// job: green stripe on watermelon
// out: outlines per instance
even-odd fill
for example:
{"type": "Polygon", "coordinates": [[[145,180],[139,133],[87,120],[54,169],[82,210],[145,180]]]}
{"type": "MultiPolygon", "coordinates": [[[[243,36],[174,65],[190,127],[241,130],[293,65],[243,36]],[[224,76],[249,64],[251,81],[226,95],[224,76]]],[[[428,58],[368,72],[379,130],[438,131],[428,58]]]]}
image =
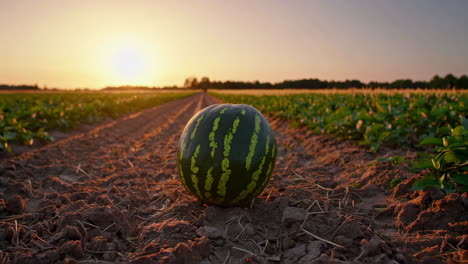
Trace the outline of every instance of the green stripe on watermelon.
{"type": "Polygon", "coordinates": [[[276,155],[277,155],[276,144],[277,143],[273,140],[271,144],[271,151],[272,149],[270,156],[271,158],[268,166],[265,171],[266,175],[270,175],[268,177],[264,177],[266,178],[261,182],[253,193],[253,196],[257,196],[264,190],[268,183],[270,179],[272,172],[274,168],[276,155]]]}
{"type": "Polygon", "coordinates": [[[253,133],[251,137],[249,148],[249,151],[246,160],[246,169],[249,170],[251,165],[252,159],[255,153],[255,149],[257,145],[258,141],[258,134],[260,131],[260,124],[261,120],[260,116],[256,115],[255,118],[255,125],[253,133]]]}
{"type": "Polygon", "coordinates": [[[233,139],[239,125],[240,121],[239,117],[237,117],[234,121],[231,130],[225,135],[224,142],[224,149],[223,153],[224,157],[222,164],[223,173],[221,174],[221,178],[218,184],[218,190],[217,192],[223,200],[226,195],[226,185],[229,179],[231,172],[229,168],[229,156],[231,148],[231,144],[232,140],[233,139]]]}
{"type": "Polygon", "coordinates": [[[204,117],[204,115],[201,115],[201,116],[197,118],[196,124],[194,129],[193,130],[191,134],[191,137],[189,137],[193,140],[196,134],[197,129],[204,117]]]}
{"type": "Polygon", "coordinates": [[[201,146],[199,144],[196,148],[194,153],[191,159],[191,172],[192,170],[191,178],[197,196],[200,197],[201,197],[201,193],[199,188],[198,185],[198,178],[197,174],[199,170],[199,167],[196,166],[197,162],[196,161],[201,146]]]}
{"type": "Polygon", "coordinates": [[[210,133],[209,132],[210,147],[212,148],[211,152],[211,156],[213,159],[215,151],[218,145],[215,140],[215,134],[218,128],[219,122],[221,118],[222,117],[217,117],[214,121],[212,129],[210,133]]]}

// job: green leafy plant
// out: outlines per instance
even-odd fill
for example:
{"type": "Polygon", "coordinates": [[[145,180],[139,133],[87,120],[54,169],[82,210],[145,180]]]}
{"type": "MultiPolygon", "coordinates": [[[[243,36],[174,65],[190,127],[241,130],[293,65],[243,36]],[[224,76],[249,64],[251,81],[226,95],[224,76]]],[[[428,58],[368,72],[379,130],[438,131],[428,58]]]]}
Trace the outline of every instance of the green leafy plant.
{"type": "Polygon", "coordinates": [[[468,121],[464,116],[460,116],[462,125],[451,129],[451,135],[441,138],[429,137],[422,140],[420,145],[436,145],[436,154],[432,157],[420,160],[415,166],[417,170],[425,169],[429,169],[430,172],[425,175],[422,179],[416,181],[413,185],[413,190],[421,190],[427,187],[436,187],[442,189],[447,193],[452,193],[457,191],[464,192],[468,191],[468,121]]]}
{"type": "Polygon", "coordinates": [[[415,93],[406,95],[400,94],[366,94],[362,93],[350,94],[302,94],[275,96],[262,96],[215,93],[211,93],[223,101],[233,103],[243,103],[252,105],[262,112],[271,116],[287,119],[298,125],[307,127],[316,134],[328,134],[342,138],[357,141],[360,145],[368,146],[370,151],[376,152],[383,146],[395,148],[406,146],[417,147],[422,138],[440,138],[448,135],[451,127],[458,125],[459,120],[458,116],[468,108],[468,93],[445,94],[423,93],[415,93]]]}
{"type": "Polygon", "coordinates": [[[38,93],[4,94],[0,95],[0,150],[12,152],[12,143],[28,145],[32,145],[36,140],[45,141],[50,141],[54,139],[46,132],[52,130],[68,130],[76,128],[80,123],[93,123],[101,121],[108,117],[115,118],[123,114],[140,110],[191,95],[192,93],[145,93],[129,94],[125,93],[119,94],[96,92],[90,92],[86,93],[78,92],[71,92],[65,93],[38,93]]]}
{"type": "Polygon", "coordinates": [[[390,183],[390,187],[394,188],[395,187],[403,180],[400,178],[395,178],[391,180],[390,183]]]}

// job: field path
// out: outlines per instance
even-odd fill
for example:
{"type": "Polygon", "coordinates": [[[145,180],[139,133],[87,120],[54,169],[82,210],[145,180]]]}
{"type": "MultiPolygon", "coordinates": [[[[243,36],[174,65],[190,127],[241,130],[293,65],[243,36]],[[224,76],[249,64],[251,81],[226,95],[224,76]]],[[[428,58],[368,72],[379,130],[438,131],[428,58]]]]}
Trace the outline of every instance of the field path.
{"type": "Polygon", "coordinates": [[[112,262],[153,263],[243,263],[247,260],[253,263],[323,263],[345,261],[356,263],[410,263],[413,252],[407,252],[396,242],[399,238],[389,215],[380,220],[375,219],[376,210],[388,207],[384,191],[393,177],[407,177],[402,169],[392,167],[387,164],[367,165],[377,158],[408,154],[390,151],[377,155],[368,152],[365,148],[324,136],[311,135],[305,128],[294,128],[286,121],[268,117],[279,143],[278,158],[272,181],[262,195],[248,208],[224,208],[204,205],[188,194],[178,180],[175,158],[177,142],[183,129],[190,118],[202,108],[220,101],[205,93],[199,93],[190,97],[171,102],[98,125],[92,129],[9,159],[0,160],[0,231],[0,252],[0,263],[51,263],[63,261],[70,263],[108,263],[112,262]]]}

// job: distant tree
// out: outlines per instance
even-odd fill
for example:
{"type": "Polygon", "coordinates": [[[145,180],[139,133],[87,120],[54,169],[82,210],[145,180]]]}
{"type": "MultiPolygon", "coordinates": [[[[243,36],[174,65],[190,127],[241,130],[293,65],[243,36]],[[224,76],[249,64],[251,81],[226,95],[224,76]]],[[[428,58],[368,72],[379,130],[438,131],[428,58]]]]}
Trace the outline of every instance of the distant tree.
{"type": "Polygon", "coordinates": [[[37,84],[33,85],[12,85],[0,84],[0,90],[39,90],[39,88],[37,84]]]}
{"type": "Polygon", "coordinates": [[[346,89],[349,88],[361,88],[365,86],[361,81],[357,80],[345,80],[344,85],[344,87],[341,87],[346,89]]]}
{"type": "Polygon", "coordinates": [[[456,88],[457,87],[459,89],[468,89],[468,77],[467,75],[463,75],[461,76],[460,76],[457,82],[456,88]]]}
{"type": "Polygon", "coordinates": [[[387,82],[381,82],[371,81],[373,82],[369,82],[367,86],[371,88],[382,88],[384,89],[389,88],[390,84],[387,82]]]}
{"type": "Polygon", "coordinates": [[[198,82],[197,78],[195,77],[190,77],[186,78],[186,79],[184,83],[184,87],[187,88],[195,88],[197,86],[198,82]]]}
{"type": "Polygon", "coordinates": [[[207,89],[210,88],[211,83],[209,78],[207,77],[202,77],[199,83],[198,82],[198,87],[199,89],[203,89],[203,90],[206,94],[207,89]]]}
{"type": "Polygon", "coordinates": [[[447,84],[446,88],[454,88],[456,85],[458,81],[456,77],[452,74],[447,74],[444,79],[445,83],[447,84]]]}
{"type": "Polygon", "coordinates": [[[390,84],[390,87],[393,88],[398,89],[409,88],[413,88],[413,81],[410,79],[398,79],[400,80],[396,80],[390,84]]]}
{"type": "Polygon", "coordinates": [[[412,88],[418,89],[416,88],[425,89],[429,88],[429,83],[425,81],[415,81],[413,84],[412,88]]]}
{"type": "Polygon", "coordinates": [[[210,81],[209,77],[203,77],[200,79],[200,83],[209,83],[210,81]]]}
{"type": "Polygon", "coordinates": [[[444,79],[439,77],[439,75],[436,75],[431,79],[430,83],[429,83],[431,88],[440,89],[446,88],[447,86],[447,85],[444,79]]]}

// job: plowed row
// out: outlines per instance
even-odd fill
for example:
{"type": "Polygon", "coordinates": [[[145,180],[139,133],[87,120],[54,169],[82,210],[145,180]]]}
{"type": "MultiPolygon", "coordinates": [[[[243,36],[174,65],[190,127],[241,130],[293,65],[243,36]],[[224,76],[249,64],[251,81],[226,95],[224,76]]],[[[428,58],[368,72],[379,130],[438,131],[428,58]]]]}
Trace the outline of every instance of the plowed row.
{"type": "Polygon", "coordinates": [[[279,155],[273,179],[263,194],[248,208],[221,208],[202,204],[189,195],[179,182],[175,163],[176,145],[183,127],[195,112],[219,100],[205,94],[199,93],[191,97],[172,102],[99,125],[87,131],[14,157],[0,161],[0,263],[286,263],[398,263],[460,261],[467,258],[468,241],[465,232],[468,221],[468,200],[466,196],[455,194],[446,197],[438,191],[409,192],[409,187],[416,176],[408,173],[403,167],[395,167],[386,163],[368,164],[377,158],[398,155],[412,157],[414,153],[400,153],[394,150],[383,151],[376,155],[360,147],[324,136],[310,135],[306,129],[293,128],[284,120],[270,119],[279,144],[279,155]],[[396,176],[406,179],[394,191],[388,188],[388,182],[396,176]]]}

